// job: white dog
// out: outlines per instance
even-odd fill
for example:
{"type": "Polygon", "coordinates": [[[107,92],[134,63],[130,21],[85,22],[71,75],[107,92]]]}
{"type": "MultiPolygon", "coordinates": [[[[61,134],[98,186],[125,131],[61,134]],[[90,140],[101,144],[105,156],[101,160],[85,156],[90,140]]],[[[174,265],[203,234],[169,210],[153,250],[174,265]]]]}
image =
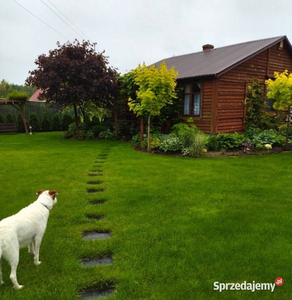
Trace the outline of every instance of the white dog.
{"type": "Polygon", "coordinates": [[[57,190],[47,190],[36,193],[39,196],[37,200],[25,208],[21,210],[16,214],[4,219],[0,223],[0,285],[3,284],[2,277],[2,268],[1,263],[2,255],[10,263],[11,269],[10,277],[15,289],[20,289],[24,287],[18,284],[17,279],[16,272],[19,261],[19,250],[20,248],[28,245],[29,252],[34,254],[34,261],[35,265],[39,265],[41,263],[39,260],[39,251],[41,242],[46,228],[50,210],[57,201],[56,195],[58,195],[57,190]]]}

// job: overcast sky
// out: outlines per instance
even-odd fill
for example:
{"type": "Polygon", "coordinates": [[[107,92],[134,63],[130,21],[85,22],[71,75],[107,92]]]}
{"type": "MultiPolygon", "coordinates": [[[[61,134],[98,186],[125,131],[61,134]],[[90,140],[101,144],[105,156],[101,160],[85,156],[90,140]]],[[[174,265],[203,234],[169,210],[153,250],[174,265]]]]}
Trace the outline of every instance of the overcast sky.
{"type": "Polygon", "coordinates": [[[28,72],[36,68],[34,61],[40,54],[48,54],[50,49],[57,49],[57,41],[64,43],[68,40],[72,42],[76,38],[81,41],[85,39],[97,43],[96,51],[104,51],[109,58],[110,65],[117,68],[121,74],[134,69],[140,63],[152,64],[164,58],[201,51],[203,44],[209,43],[219,47],[259,39],[286,35],[292,43],[292,0],[137,0],[0,0],[0,82],[3,78],[10,83],[23,84],[28,76],[28,72]]]}

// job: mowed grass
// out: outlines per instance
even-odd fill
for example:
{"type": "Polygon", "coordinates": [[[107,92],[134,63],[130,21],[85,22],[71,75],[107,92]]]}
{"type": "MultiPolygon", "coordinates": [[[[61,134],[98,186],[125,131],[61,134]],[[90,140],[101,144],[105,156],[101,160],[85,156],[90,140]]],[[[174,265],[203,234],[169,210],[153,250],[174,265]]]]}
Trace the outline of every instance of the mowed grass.
{"type": "Polygon", "coordinates": [[[25,248],[21,250],[17,281],[25,287],[20,291],[15,291],[9,278],[10,268],[7,262],[3,263],[4,285],[0,287],[0,299],[76,299],[84,288],[96,286],[115,286],[115,293],[108,299],[121,300],[239,299],[291,299],[292,223],[291,213],[292,201],[292,153],[252,157],[216,159],[198,159],[152,155],[134,151],[131,143],[103,141],[81,141],[62,140],[62,133],[41,133],[34,135],[0,135],[0,219],[15,213],[36,199],[35,192],[41,189],[55,189],[59,191],[58,202],[51,212],[40,253],[41,266],[34,266],[32,257],[25,248]],[[274,294],[268,291],[214,291],[214,282],[230,283],[245,282],[274,283],[276,277],[282,277],[285,282],[283,286],[275,288],[274,294]],[[83,268],[80,263],[82,259],[103,256],[111,253],[114,261],[112,265],[83,268]],[[84,240],[81,233],[91,230],[110,231],[112,238],[100,240],[84,240]],[[103,181],[93,188],[104,188],[102,193],[88,194],[86,190],[94,187],[88,181],[103,181]],[[87,177],[91,170],[102,170],[103,176],[87,177]],[[86,215],[104,216],[101,220],[87,219],[86,215]],[[106,200],[103,204],[91,205],[93,200],[106,200]],[[100,154],[106,155],[105,160],[99,160],[100,154]]]}

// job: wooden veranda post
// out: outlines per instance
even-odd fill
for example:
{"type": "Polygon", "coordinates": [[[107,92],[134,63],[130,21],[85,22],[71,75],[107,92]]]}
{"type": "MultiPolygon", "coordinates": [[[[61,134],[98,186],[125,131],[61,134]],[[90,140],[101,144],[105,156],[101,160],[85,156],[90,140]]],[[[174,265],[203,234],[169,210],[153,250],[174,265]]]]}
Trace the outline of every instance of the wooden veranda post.
{"type": "Polygon", "coordinates": [[[140,118],[140,137],[141,143],[144,139],[144,120],[142,115],[140,118]]]}
{"type": "Polygon", "coordinates": [[[286,118],[287,122],[286,138],[284,149],[285,150],[287,150],[288,146],[289,135],[290,129],[289,131],[291,121],[292,119],[292,106],[290,106],[288,107],[287,120],[286,118]]]}
{"type": "Polygon", "coordinates": [[[148,130],[147,134],[148,138],[148,142],[147,140],[148,146],[147,145],[147,150],[149,153],[151,149],[150,148],[150,143],[151,145],[150,138],[150,125],[151,117],[151,113],[149,113],[148,118],[148,127],[147,125],[148,130]]]}
{"type": "Polygon", "coordinates": [[[118,118],[117,113],[118,115],[117,108],[117,100],[115,100],[114,103],[114,115],[115,131],[115,137],[117,140],[118,136],[118,118]]]}
{"type": "Polygon", "coordinates": [[[75,103],[73,104],[74,110],[75,122],[76,126],[76,130],[78,137],[79,135],[79,129],[78,120],[77,107],[75,103]]]}
{"type": "Polygon", "coordinates": [[[28,122],[25,117],[24,109],[25,101],[11,100],[4,99],[6,100],[2,103],[5,104],[9,104],[17,110],[18,110],[21,116],[24,126],[26,134],[28,134],[29,133],[28,126],[27,127],[28,122]],[[19,104],[19,108],[17,105],[15,104],[19,104]]]}

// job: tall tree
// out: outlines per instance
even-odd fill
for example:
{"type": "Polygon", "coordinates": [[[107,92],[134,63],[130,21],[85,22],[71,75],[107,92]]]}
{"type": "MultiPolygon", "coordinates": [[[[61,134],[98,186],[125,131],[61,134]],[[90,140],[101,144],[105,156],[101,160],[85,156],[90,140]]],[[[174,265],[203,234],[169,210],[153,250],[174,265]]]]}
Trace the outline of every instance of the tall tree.
{"type": "Polygon", "coordinates": [[[57,43],[58,48],[50,51],[48,56],[44,54],[40,55],[35,62],[37,69],[30,72],[30,76],[26,79],[26,84],[42,89],[39,99],[47,99],[47,101],[58,104],[64,107],[73,106],[75,115],[75,120],[77,132],[79,135],[78,116],[78,109],[83,112],[85,111],[85,106],[90,102],[94,103],[97,107],[106,109],[113,105],[113,98],[116,91],[116,70],[109,66],[108,58],[104,55],[104,51],[98,54],[95,50],[95,44],[84,40],[81,44],[77,39],[72,43],[68,42],[63,45],[57,43]]]}
{"type": "Polygon", "coordinates": [[[22,92],[23,93],[27,93],[29,97],[36,91],[36,88],[34,87],[27,86],[23,85],[11,84],[3,79],[0,83],[0,98],[7,98],[10,93],[14,91],[22,92]]]}
{"type": "Polygon", "coordinates": [[[287,149],[289,134],[289,130],[290,124],[292,117],[292,73],[289,74],[287,69],[284,72],[280,74],[278,72],[274,72],[275,80],[270,79],[266,81],[267,88],[269,91],[266,95],[271,99],[275,99],[273,106],[276,110],[287,110],[288,112],[286,122],[287,120],[287,127],[286,136],[285,149],[287,149]]]}
{"type": "Polygon", "coordinates": [[[262,85],[258,78],[253,78],[252,82],[248,85],[247,95],[246,100],[247,108],[245,122],[245,128],[246,130],[254,128],[262,128],[263,123],[265,115],[265,107],[264,96],[262,92],[262,85]]]}
{"type": "Polygon", "coordinates": [[[151,116],[158,116],[165,105],[172,103],[172,99],[177,98],[175,91],[176,83],[176,79],[179,73],[175,71],[174,67],[168,70],[164,61],[158,69],[153,65],[148,68],[145,64],[139,65],[135,72],[136,74],[135,81],[139,88],[137,92],[137,98],[135,99],[129,98],[128,104],[131,110],[133,110],[136,115],[140,116],[144,114],[148,114],[148,146],[147,148],[150,153],[150,128],[151,116]]]}
{"type": "Polygon", "coordinates": [[[0,98],[6,98],[8,94],[12,92],[12,88],[10,84],[6,81],[3,79],[0,83],[0,98]]]}

